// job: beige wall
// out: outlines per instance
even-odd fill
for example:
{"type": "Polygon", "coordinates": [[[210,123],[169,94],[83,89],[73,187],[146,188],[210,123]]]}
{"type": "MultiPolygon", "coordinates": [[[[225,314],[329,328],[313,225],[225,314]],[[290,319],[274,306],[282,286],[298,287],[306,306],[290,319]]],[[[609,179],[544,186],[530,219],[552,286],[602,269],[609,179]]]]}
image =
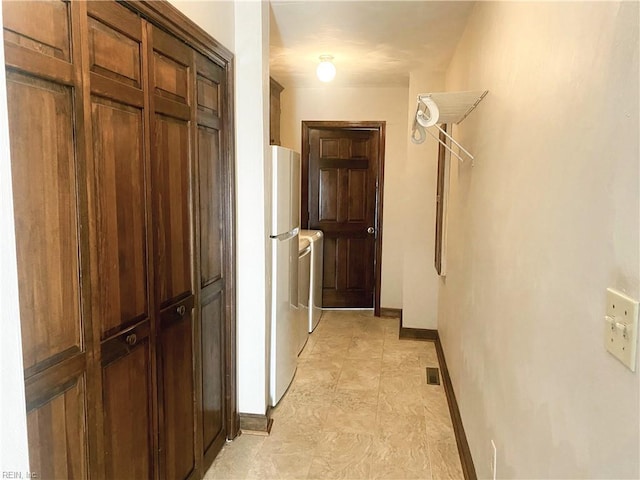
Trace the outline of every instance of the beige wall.
{"type": "Polygon", "coordinates": [[[427,71],[416,70],[411,72],[408,100],[408,119],[405,127],[404,138],[407,143],[407,166],[401,192],[402,199],[407,208],[403,210],[402,232],[406,239],[403,254],[403,326],[411,328],[437,329],[437,308],[439,281],[434,265],[435,231],[435,207],[438,146],[437,141],[427,134],[423,144],[413,144],[409,138],[415,114],[418,94],[423,93],[442,91],[444,87],[444,75],[427,71]]]}
{"type": "Polygon", "coordinates": [[[640,297],[639,236],[638,3],[558,3],[480,2],[475,8],[447,75],[447,90],[490,89],[487,98],[454,133],[476,156],[475,166],[453,164],[449,217],[449,270],[440,292],[439,330],[479,477],[489,477],[490,439],[497,444],[498,478],[639,478],[639,378],[606,352],[603,346],[605,288],[615,287],[636,298],[640,297]]]}
{"type": "Polygon", "coordinates": [[[334,88],[330,86],[315,88],[288,88],[286,84],[281,99],[282,110],[281,119],[281,138],[283,146],[301,152],[301,122],[305,120],[386,121],[386,135],[383,219],[383,244],[381,306],[389,308],[402,308],[403,277],[402,273],[404,238],[403,212],[406,208],[404,193],[404,176],[408,134],[406,125],[407,113],[407,88],[400,87],[378,88],[334,88]]]}
{"type": "Polygon", "coordinates": [[[235,40],[234,21],[235,13],[234,1],[230,0],[217,0],[213,1],[201,0],[169,0],[174,6],[228,49],[235,53],[235,40]]]}
{"type": "Polygon", "coordinates": [[[236,27],[235,31],[236,67],[235,98],[236,130],[236,148],[237,282],[238,405],[239,413],[265,415],[268,403],[270,340],[270,300],[271,262],[269,233],[267,227],[270,223],[270,205],[267,184],[270,180],[269,109],[269,4],[265,2],[249,1],[240,1],[235,4],[236,27]]]}

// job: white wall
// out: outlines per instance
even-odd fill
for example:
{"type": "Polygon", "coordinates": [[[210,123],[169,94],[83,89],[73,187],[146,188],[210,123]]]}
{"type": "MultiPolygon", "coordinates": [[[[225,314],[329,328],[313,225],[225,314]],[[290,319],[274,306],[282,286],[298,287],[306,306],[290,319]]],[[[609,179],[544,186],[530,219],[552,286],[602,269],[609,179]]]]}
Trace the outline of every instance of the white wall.
{"type": "Polygon", "coordinates": [[[235,8],[233,0],[169,0],[169,2],[229,50],[235,52],[235,8]]]}
{"type": "Polygon", "coordinates": [[[475,166],[452,163],[448,275],[441,289],[438,327],[479,477],[489,477],[490,439],[497,444],[498,478],[639,478],[639,372],[632,373],[605,351],[603,344],[605,289],[613,286],[636,298],[640,297],[639,123],[638,2],[558,3],[480,2],[475,8],[447,75],[447,90],[490,89],[487,97],[455,133],[476,157],[475,166]]]}
{"type": "Polygon", "coordinates": [[[403,326],[410,328],[437,329],[437,308],[439,281],[434,265],[436,188],[438,153],[438,142],[427,134],[424,143],[418,145],[411,142],[410,134],[416,112],[417,94],[442,91],[444,87],[444,74],[431,72],[426,70],[417,70],[410,73],[407,120],[404,129],[404,139],[407,144],[407,166],[401,193],[405,208],[403,212],[402,233],[406,239],[403,253],[402,270],[404,290],[403,295],[403,326]]]}
{"type": "Polygon", "coordinates": [[[270,322],[269,317],[270,306],[269,283],[271,272],[267,227],[270,219],[267,214],[268,207],[265,203],[265,183],[269,178],[269,80],[268,52],[269,46],[269,3],[257,1],[240,1],[235,4],[236,94],[236,108],[237,244],[237,324],[238,346],[238,412],[264,415],[268,404],[270,322]]]}
{"type": "MultiPolygon", "coordinates": [[[[0,338],[0,433],[0,472],[20,472],[24,475],[29,471],[24,384],[18,291],[13,202],[7,109],[5,68],[0,68],[0,246],[0,305],[2,305],[2,331],[0,338]]],[[[4,65],[4,50],[0,47],[0,65],[4,65]]],[[[0,45],[3,45],[3,30],[0,28],[0,45]]],[[[2,23],[2,12],[0,8],[0,26],[2,23]]]]}
{"type": "Polygon", "coordinates": [[[402,274],[403,236],[402,212],[407,206],[403,196],[407,130],[406,126],[407,110],[407,88],[401,87],[377,88],[334,88],[330,85],[316,88],[289,88],[286,84],[281,96],[281,139],[283,146],[301,152],[301,122],[305,120],[382,121],[386,121],[386,134],[383,217],[383,241],[381,306],[388,308],[402,308],[403,278],[402,274]]]}

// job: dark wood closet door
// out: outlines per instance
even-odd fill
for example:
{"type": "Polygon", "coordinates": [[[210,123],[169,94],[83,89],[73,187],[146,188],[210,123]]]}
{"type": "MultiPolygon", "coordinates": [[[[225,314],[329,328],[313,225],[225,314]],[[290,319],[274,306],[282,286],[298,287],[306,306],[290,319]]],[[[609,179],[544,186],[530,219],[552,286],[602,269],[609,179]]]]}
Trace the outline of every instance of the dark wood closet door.
{"type": "Polygon", "coordinates": [[[154,226],[154,262],[156,275],[155,290],[157,304],[163,309],[160,317],[158,334],[159,342],[158,364],[159,374],[161,476],[168,479],[184,479],[194,473],[196,467],[194,371],[193,340],[193,313],[194,301],[193,278],[192,207],[191,114],[193,62],[193,53],[186,45],[161,30],[149,25],[149,91],[153,109],[152,130],[152,195],[154,226]]]}
{"type": "Polygon", "coordinates": [[[40,479],[181,479],[202,477],[229,434],[235,436],[239,429],[235,401],[235,333],[232,85],[231,54],[165,2],[2,1],[17,250],[30,469],[40,479]]]}
{"type": "Polygon", "coordinates": [[[200,352],[200,366],[199,373],[201,384],[199,390],[201,406],[201,438],[205,469],[209,466],[224,443],[226,432],[224,417],[225,407],[224,368],[225,363],[224,294],[226,273],[223,266],[223,257],[226,250],[222,228],[224,217],[225,179],[228,173],[224,172],[221,134],[224,96],[226,87],[224,69],[197,53],[196,60],[196,94],[197,158],[199,201],[200,301],[200,320],[199,324],[200,352]]]}
{"type": "Polygon", "coordinates": [[[88,263],[80,248],[86,240],[80,215],[84,194],[82,186],[84,155],[78,135],[84,121],[82,112],[74,111],[74,105],[82,103],[79,21],[79,6],[61,2],[2,2],[8,102],[19,289],[30,462],[30,469],[41,478],[88,478],[87,393],[87,354],[91,341],[91,327],[83,299],[88,289],[88,263]]]}
{"type": "Polygon", "coordinates": [[[329,129],[309,129],[309,228],[323,230],[324,236],[323,306],[328,307],[350,307],[365,308],[374,306],[375,269],[376,187],[377,179],[378,135],[370,130],[356,130],[339,128],[329,129]]]}
{"type": "Polygon", "coordinates": [[[145,136],[147,130],[144,93],[143,24],[138,16],[114,2],[88,2],[87,32],[90,88],[91,127],[86,133],[92,147],[89,183],[90,249],[92,253],[93,317],[96,322],[95,336],[100,339],[102,394],[102,414],[101,433],[106,478],[151,478],[154,474],[154,443],[153,346],[152,335],[153,302],[150,289],[148,231],[148,204],[146,191],[148,163],[145,136]]]}

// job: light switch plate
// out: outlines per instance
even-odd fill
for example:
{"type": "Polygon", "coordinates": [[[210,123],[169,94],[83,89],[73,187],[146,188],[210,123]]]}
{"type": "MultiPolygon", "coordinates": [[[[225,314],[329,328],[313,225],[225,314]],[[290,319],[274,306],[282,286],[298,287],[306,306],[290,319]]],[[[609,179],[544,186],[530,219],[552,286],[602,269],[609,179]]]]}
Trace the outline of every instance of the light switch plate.
{"type": "Polygon", "coordinates": [[[636,351],[637,339],[639,302],[620,292],[608,287],[607,292],[607,303],[605,321],[605,345],[607,350],[631,370],[635,372],[636,364],[636,351]]]}

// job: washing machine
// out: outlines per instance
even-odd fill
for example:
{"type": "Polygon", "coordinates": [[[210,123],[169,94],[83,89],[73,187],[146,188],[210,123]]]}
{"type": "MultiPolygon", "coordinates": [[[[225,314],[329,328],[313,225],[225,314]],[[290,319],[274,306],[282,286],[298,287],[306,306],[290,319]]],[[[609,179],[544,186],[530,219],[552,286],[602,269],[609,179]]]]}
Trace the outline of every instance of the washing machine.
{"type": "Polygon", "coordinates": [[[308,332],[311,333],[315,329],[319,322],[323,312],[322,307],[323,273],[323,232],[319,230],[302,230],[299,232],[300,238],[306,239],[310,242],[311,250],[311,268],[309,296],[308,323],[308,332]]]}
{"type": "Polygon", "coordinates": [[[298,354],[300,354],[305,346],[309,336],[308,325],[310,302],[309,304],[310,294],[311,266],[311,246],[310,241],[306,238],[299,237],[298,274],[298,305],[296,323],[298,354]]]}

